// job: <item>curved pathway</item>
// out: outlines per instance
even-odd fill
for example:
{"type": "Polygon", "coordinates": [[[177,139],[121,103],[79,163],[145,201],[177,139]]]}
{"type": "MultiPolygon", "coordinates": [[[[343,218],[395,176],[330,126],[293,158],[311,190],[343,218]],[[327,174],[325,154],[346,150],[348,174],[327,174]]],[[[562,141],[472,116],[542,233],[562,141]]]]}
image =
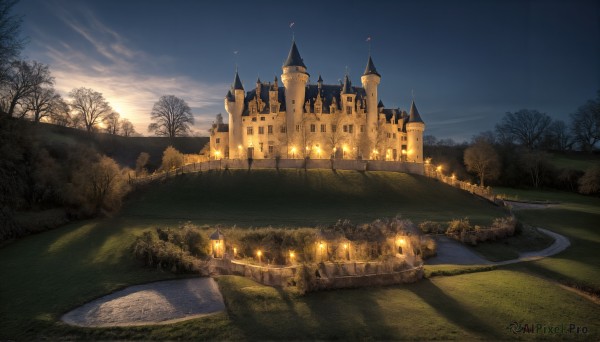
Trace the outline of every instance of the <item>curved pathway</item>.
{"type": "Polygon", "coordinates": [[[219,312],[226,310],[216,282],[211,278],[192,278],[185,279],[162,281],[141,285],[132,286],[97,299],[67,313],[61,318],[65,323],[78,326],[91,327],[124,326],[166,324],[219,312]]]}
{"type": "Polygon", "coordinates": [[[449,264],[460,265],[504,265],[527,261],[531,261],[554,255],[564,250],[570,246],[570,241],[566,237],[543,228],[536,228],[540,231],[554,238],[554,243],[543,250],[530,252],[521,253],[517,259],[495,262],[485,259],[461,243],[445,236],[439,236],[435,239],[438,245],[438,251],[437,256],[425,261],[429,265],[449,264]]]}

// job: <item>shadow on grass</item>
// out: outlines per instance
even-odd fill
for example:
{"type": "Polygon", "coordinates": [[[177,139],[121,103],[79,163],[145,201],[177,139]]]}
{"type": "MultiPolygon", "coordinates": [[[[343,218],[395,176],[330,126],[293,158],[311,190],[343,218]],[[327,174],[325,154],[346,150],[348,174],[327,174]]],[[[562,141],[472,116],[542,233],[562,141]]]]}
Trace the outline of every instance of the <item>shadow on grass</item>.
{"type": "Polygon", "coordinates": [[[411,286],[407,286],[407,289],[425,301],[441,315],[457,326],[474,334],[489,339],[496,340],[500,339],[504,336],[497,333],[495,328],[490,326],[471,312],[463,307],[463,305],[447,294],[428,279],[425,279],[420,282],[411,286]]]}

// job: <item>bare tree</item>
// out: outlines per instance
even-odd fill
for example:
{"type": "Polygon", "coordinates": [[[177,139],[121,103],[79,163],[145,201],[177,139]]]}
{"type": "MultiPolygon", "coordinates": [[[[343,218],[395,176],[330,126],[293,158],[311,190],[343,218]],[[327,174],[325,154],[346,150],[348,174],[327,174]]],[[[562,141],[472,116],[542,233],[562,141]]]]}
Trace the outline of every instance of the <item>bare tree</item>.
{"type": "Polygon", "coordinates": [[[568,127],[563,120],[556,120],[550,125],[544,138],[544,146],[549,149],[563,151],[570,149],[573,145],[573,141],[572,137],[569,133],[568,127]]]}
{"type": "Polygon", "coordinates": [[[54,110],[56,106],[60,106],[62,99],[60,95],[55,93],[54,89],[50,87],[37,87],[25,100],[25,112],[30,113],[33,121],[36,122],[40,122],[42,118],[49,117],[54,110]]]}
{"type": "Polygon", "coordinates": [[[121,127],[121,125],[120,114],[116,112],[112,111],[103,117],[102,121],[104,124],[106,132],[110,134],[115,135],[119,134],[121,127]]]}
{"type": "Polygon", "coordinates": [[[600,92],[597,100],[591,100],[579,108],[575,113],[571,114],[572,124],[571,129],[576,143],[584,150],[591,152],[594,148],[598,141],[600,141],[600,92]]]}
{"type": "Polygon", "coordinates": [[[73,89],[69,94],[71,101],[71,107],[74,112],[74,114],[80,118],[88,132],[92,131],[99,120],[103,119],[105,115],[111,114],[112,109],[101,93],[89,88],[82,87],[73,89]]]}
{"type": "Polygon", "coordinates": [[[80,188],[86,201],[86,205],[93,215],[102,211],[114,211],[120,207],[123,196],[128,192],[129,188],[125,174],[114,160],[105,156],[101,156],[98,161],[81,170],[76,176],[76,183],[80,183],[80,188]]]}
{"type": "Polygon", "coordinates": [[[544,180],[546,174],[550,168],[548,161],[549,157],[548,153],[540,151],[527,151],[521,155],[520,161],[522,166],[530,177],[532,186],[539,188],[542,184],[544,180]]]}
{"type": "Polygon", "coordinates": [[[49,114],[49,122],[56,125],[73,127],[73,121],[71,117],[69,105],[60,96],[54,100],[52,107],[51,105],[51,110],[49,114]]]}
{"type": "Polygon", "coordinates": [[[516,142],[530,149],[537,148],[541,142],[543,135],[552,122],[552,120],[547,114],[534,110],[523,109],[515,113],[507,112],[501,121],[501,123],[496,125],[496,131],[499,137],[502,142],[516,142]]]}
{"type": "Polygon", "coordinates": [[[22,18],[16,15],[12,15],[11,10],[18,0],[0,0],[0,86],[5,82],[7,76],[10,63],[18,58],[25,43],[24,39],[20,38],[20,27],[22,22],[22,18]]]}
{"type": "Polygon", "coordinates": [[[151,119],[153,122],[148,126],[148,131],[160,136],[166,136],[170,137],[183,136],[187,135],[191,128],[190,126],[195,122],[190,108],[184,100],[172,95],[164,95],[154,105],[151,114],[151,119]]]}
{"type": "Polygon", "coordinates": [[[499,176],[500,170],[500,159],[493,146],[484,139],[480,138],[475,141],[472,145],[465,150],[464,155],[464,159],[467,170],[474,173],[479,177],[481,187],[485,186],[485,180],[495,179],[499,176]]]}
{"type": "MultiPolygon", "coordinates": [[[[15,116],[15,110],[19,107],[25,107],[25,101],[33,92],[38,90],[43,86],[48,85],[52,85],[54,81],[50,74],[48,66],[44,64],[34,61],[30,62],[24,61],[13,61],[7,71],[7,77],[2,87],[2,94],[4,111],[10,116],[15,116]]],[[[22,111],[21,116],[25,115],[22,111]]]]}
{"type": "Polygon", "coordinates": [[[579,192],[583,194],[595,194],[600,193],[600,166],[595,166],[588,169],[585,173],[579,180],[579,192]]]}
{"type": "Polygon", "coordinates": [[[132,123],[126,118],[123,118],[125,119],[121,120],[121,134],[126,137],[132,136],[132,135],[136,134],[135,128],[134,127],[132,123]]]}

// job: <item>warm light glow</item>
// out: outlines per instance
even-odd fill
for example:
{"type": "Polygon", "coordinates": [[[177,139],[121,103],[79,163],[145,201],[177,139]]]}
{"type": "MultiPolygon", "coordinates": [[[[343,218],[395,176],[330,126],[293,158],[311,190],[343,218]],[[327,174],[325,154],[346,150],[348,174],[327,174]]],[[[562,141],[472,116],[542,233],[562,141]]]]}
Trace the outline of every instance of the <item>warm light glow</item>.
{"type": "Polygon", "coordinates": [[[296,147],[292,146],[291,148],[291,152],[294,153],[296,153],[296,147]]]}
{"type": "Polygon", "coordinates": [[[452,174],[452,179],[454,180],[456,178],[455,174],[452,174]]]}
{"type": "Polygon", "coordinates": [[[238,145],[238,149],[242,149],[242,145],[238,145]]]}
{"type": "Polygon", "coordinates": [[[399,245],[403,245],[405,244],[405,240],[403,238],[399,238],[397,241],[398,246],[399,245]]]}
{"type": "Polygon", "coordinates": [[[378,154],[378,153],[377,149],[374,149],[373,152],[373,154],[378,154]]]}
{"type": "Polygon", "coordinates": [[[343,246],[345,250],[346,249],[348,248],[348,244],[346,243],[345,242],[343,246]]]}
{"type": "Polygon", "coordinates": [[[237,254],[237,248],[235,247],[233,248],[234,256],[238,255],[237,254]]]}
{"type": "Polygon", "coordinates": [[[292,251],[291,250],[289,256],[290,254],[290,258],[293,258],[291,259],[295,258],[295,253],[292,251]]]}
{"type": "Polygon", "coordinates": [[[310,148],[307,144],[306,149],[307,151],[311,149],[310,148]]]}
{"type": "Polygon", "coordinates": [[[334,154],[337,150],[337,147],[334,147],[333,150],[334,154]]]}
{"type": "Polygon", "coordinates": [[[407,150],[405,149],[403,149],[402,152],[402,154],[406,155],[407,154],[407,150]]]}
{"type": "Polygon", "coordinates": [[[259,258],[260,258],[262,254],[261,250],[258,250],[256,253],[259,258]]]}
{"type": "Polygon", "coordinates": [[[322,241],[319,245],[319,248],[322,249],[324,248],[324,244],[322,241]]]}
{"type": "Polygon", "coordinates": [[[442,166],[440,165],[438,166],[437,166],[436,170],[439,172],[443,171],[442,170],[442,166]]]}
{"type": "Polygon", "coordinates": [[[431,161],[431,158],[426,158],[425,163],[429,165],[431,161]]]}
{"type": "Polygon", "coordinates": [[[342,148],[344,152],[346,152],[348,148],[347,145],[344,144],[342,148]]]}

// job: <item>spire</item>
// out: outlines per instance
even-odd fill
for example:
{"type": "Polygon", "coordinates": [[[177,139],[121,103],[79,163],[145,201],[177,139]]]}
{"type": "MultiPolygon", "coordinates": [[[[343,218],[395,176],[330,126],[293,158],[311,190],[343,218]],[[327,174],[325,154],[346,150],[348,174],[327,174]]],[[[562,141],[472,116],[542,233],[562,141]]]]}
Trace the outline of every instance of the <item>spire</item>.
{"type": "Polygon", "coordinates": [[[261,81],[259,77],[257,77],[257,79],[256,83],[259,84],[261,83],[261,81]]]}
{"type": "Polygon", "coordinates": [[[240,80],[237,69],[236,71],[234,82],[233,87],[234,91],[235,90],[241,89],[239,90],[244,90],[243,86],[240,80]]]}
{"type": "Polygon", "coordinates": [[[296,66],[300,66],[306,68],[306,67],[300,55],[297,47],[295,41],[293,41],[292,46],[288,55],[287,59],[284,64],[283,67],[296,66]]]}
{"type": "Polygon", "coordinates": [[[321,83],[322,85],[323,81],[323,80],[320,74],[319,73],[319,77],[317,83],[321,83]]]}
{"type": "Polygon", "coordinates": [[[377,72],[377,71],[372,60],[371,56],[369,56],[368,62],[365,70],[364,75],[376,75],[380,77],[382,76],[377,72]]]}
{"type": "Polygon", "coordinates": [[[410,110],[409,113],[409,118],[408,122],[411,123],[424,123],[420,116],[415,104],[414,99],[411,104],[410,110]]]}
{"type": "Polygon", "coordinates": [[[384,105],[382,101],[380,100],[377,106],[379,108],[384,108],[384,105]]]}
{"type": "Polygon", "coordinates": [[[235,101],[235,97],[232,94],[230,89],[226,95],[226,99],[229,101],[235,101]]]}
{"type": "Polygon", "coordinates": [[[342,94],[352,94],[354,93],[352,89],[351,82],[347,74],[346,74],[343,85],[342,90],[342,94]]]}

